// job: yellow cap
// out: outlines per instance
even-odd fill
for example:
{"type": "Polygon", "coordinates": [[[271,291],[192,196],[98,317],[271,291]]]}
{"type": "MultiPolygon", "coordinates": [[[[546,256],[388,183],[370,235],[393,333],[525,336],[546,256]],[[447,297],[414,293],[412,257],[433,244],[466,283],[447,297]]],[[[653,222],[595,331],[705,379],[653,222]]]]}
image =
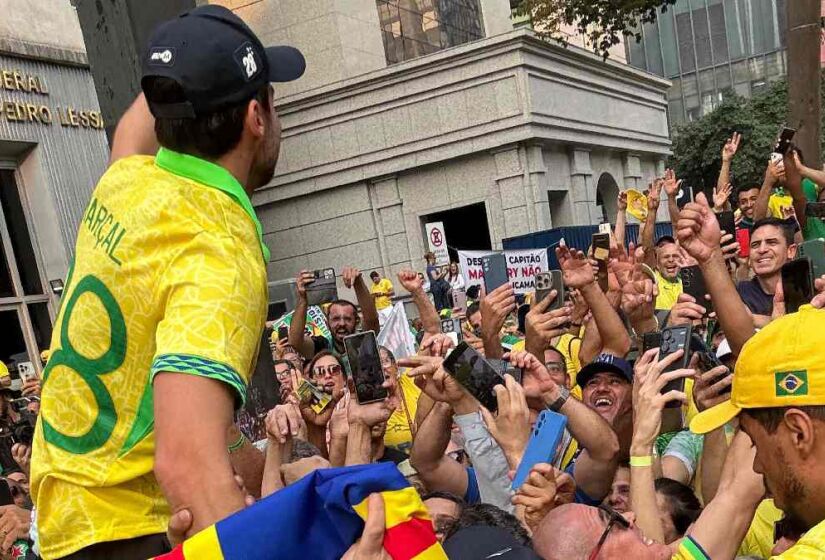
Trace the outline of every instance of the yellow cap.
{"type": "Polygon", "coordinates": [[[707,433],[722,426],[740,413],[742,409],[781,407],[825,405],[825,345],[820,337],[825,331],[825,310],[819,310],[804,304],[797,313],[790,314],[772,322],[752,337],[744,346],[737,361],[733,378],[731,399],[696,415],[690,424],[691,431],[698,434],[707,433]]]}
{"type": "Polygon", "coordinates": [[[7,366],[1,360],[0,362],[0,377],[6,377],[10,375],[7,366]]]}

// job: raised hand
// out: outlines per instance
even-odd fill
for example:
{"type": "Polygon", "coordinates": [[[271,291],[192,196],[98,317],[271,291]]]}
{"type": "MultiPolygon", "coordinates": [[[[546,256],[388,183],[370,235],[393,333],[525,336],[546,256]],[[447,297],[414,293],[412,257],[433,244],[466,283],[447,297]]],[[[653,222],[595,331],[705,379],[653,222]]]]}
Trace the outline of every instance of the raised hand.
{"type": "Polygon", "coordinates": [[[281,404],[268,411],[265,421],[267,436],[271,441],[280,444],[285,444],[289,439],[302,437],[306,439],[306,426],[300,412],[296,406],[292,404],[281,404]]]}
{"type": "Polygon", "coordinates": [[[683,293],[678,296],[677,303],[673,306],[669,315],[667,325],[674,326],[690,324],[694,321],[700,321],[705,317],[706,310],[702,305],[698,304],[693,296],[683,293]]]}
{"type": "Polygon", "coordinates": [[[525,333],[528,344],[539,340],[534,346],[545,348],[549,347],[552,340],[566,332],[565,325],[570,322],[573,308],[566,306],[548,312],[547,310],[557,296],[557,292],[553,289],[548,296],[541,301],[532,305],[525,318],[525,333]]]}
{"type": "Polygon", "coordinates": [[[307,286],[315,281],[315,278],[313,273],[306,270],[302,270],[296,278],[296,288],[299,299],[306,299],[306,292],[307,286]]]}
{"type": "Polygon", "coordinates": [[[482,320],[482,332],[484,337],[497,337],[507,318],[515,309],[516,305],[515,293],[511,284],[507,283],[497,288],[482,298],[480,305],[480,309],[482,320]]]}
{"type": "Polygon", "coordinates": [[[661,178],[656,178],[650,186],[648,192],[647,198],[648,208],[648,212],[652,212],[654,213],[658,210],[660,203],[661,190],[662,190],[665,181],[661,178]]]}
{"type": "Polygon", "coordinates": [[[642,321],[654,316],[657,288],[654,281],[645,272],[641,264],[635,264],[629,277],[625,277],[621,287],[621,308],[632,324],[638,321],[642,321]]]}
{"type": "Polygon", "coordinates": [[[765,180],[769,185],[774,186],[778,183],[784,183],[785,179],[785,175],[784,162],[781,160],[776,160],[770,159],[765,174],[765,180]]]}
{"type": "Polygon", "coordinates": [[[522,386],[510,375],[504,375],[505,386],[498,385],[494,388],[498,405],[498,411],[496,417],[485,408],[481,407],[481,412],[490,435],[494,438],[501,448],[505,455],[511,468],[516,468],[521,461],[525,449],[530,436],[530,413],[522,386]]]}
{"type": "Polygon", "coordinates": [[[453,348],[455,345],[450,337],[443,333],[439,333],[434,335],[427,333],[423,338],[421,343],[419,352],[424,356],[445,357],[449,350],[453,348]]]}
{"type": "Polygon", "coordinates": [[[713,193],[714,210],[718,211],[722,211],[727,203],[729,198],[732,193],[732,185],[729,183],[719,189],[714,186],[713,193]]]}
{"type": "Polygon", "coordinates": [[[390,556],[383,547],[386,519],[385,508],[383,498],[380,493],[373,493],[368,498],[367,507],[367,517],[362,536],[343,556],[341,560],[392,560],[390,556]]]}
{"type": "Polygon", "coordinates": [[[676,198],[681,188],[682,180],[677,180],[675,172],[673,169],[666,169],[663,186],[666,194],[669,198],[676,198]]]}
{"type": "Polygon", "coordinates": [[[443,358],[429,357],[419,355],[402,359],[397,362],[400,367],[413,368],[405,374],[414,379],[417,386],[434,401],[455,404],[469,395],[457,381],[442,368],[443,358]]]}
{"type": "Polygon", "coordinates": [[[576,488],[575,482],[571,476],[546,463],[538,463],[532,469],[524,483],[518,490],[512,499],[512,504],[524,507],[524,521],[531,530],[535,530],[546,515],[553,509],[558,506],[573,502],[576,488]]]}
{"type": "Polygon", "coordinates": [[[618,210],[622,212],[626,211],[628,206],[627,195],[627,191],[621,191],[618,196],[617,200],[617,204],[618,210]]]}
{"type": "Polygon", "coordinates": [[[723,366],[718,366],[696,376],[693,394],[698,410],[703,411],[725,401],[730,399],[730,389],[732,385],[733,375],[727,367],[723,366]]]}
{"type": "MultiPolygon", "coordinates": [[[[371,428],[380,424],[387,422],[390,417],[397,407],[397,399],[390,395],[388,398],[380,401],[366,404],[359,404],[356,398],[350,398],[347,407],[347,414],[349,425],[359,424],[371,428]]],[[[350,395],[355,395],[355,383],[351,378],[348,383],[350,395]]],[[[386,380],[382,386],[389,390],[391,382],[386,380]]]]}
{"type": "Polygon", "coordinates": [[[819,278],[815,279],[815,290],[817,293],[812,300],[811,303],[814,308],[821,309],[825,308],[825,274],[819,278]]]}
{"type": "Polygon", "coordinates": [[[545,394],[550,395],[548,401],[552,403],[559,391],[559,386],[552,378],[543,362],[537,359],[534,355],[524,351],[513,351],[503,357],[514,367],[520,368],[523,372],[522,383],[526,400],[530,403],[532,408],[539,410],[545,407],[545,394]]]}
{"type": "Polygon", "coordinates": [[[342,271],[342,275],[343,283],[347,288],[352,289],[354,285],[357,281],[362,279],[362,275],[361,271],[357,268],[353,267],[344,267],[342,271]]]}
{"type": "Polygon", "coordinates": [[[741,134],[737,132],[734,132],[731,138],[728,139],[723,147],[721,156],[723,162],[730,162],[733,158],[737,151],[741,140],[741,134]]]}
{"type": "Polygon", "coordinates": [[[593,269],[582,252],[563,245],[556,248],[556,255],[560,265],[563,275],[563,280],[566,286],[570,288],[580,289],[596,281],[593,269]]]}
{"type": "Polygon", "coordinates": [[[423,281],[421,277],[419,277],[417,273],[409,269],[400,270],[397,275],[399,281],[406,290],[411,293],[417,292],[423,289],[423,281]]]}
{"type": "Polygon", "coordinates": [[[713,258],[722,256],[720,243],[721,239],[721,231],[715,216],[709,207],[703,192],[696,195],[696,201],[688,204],[682,209],[677,224],[677,236],[681,246],[692,257],[696,259],[700,266],[707,263],[713,258]]]}

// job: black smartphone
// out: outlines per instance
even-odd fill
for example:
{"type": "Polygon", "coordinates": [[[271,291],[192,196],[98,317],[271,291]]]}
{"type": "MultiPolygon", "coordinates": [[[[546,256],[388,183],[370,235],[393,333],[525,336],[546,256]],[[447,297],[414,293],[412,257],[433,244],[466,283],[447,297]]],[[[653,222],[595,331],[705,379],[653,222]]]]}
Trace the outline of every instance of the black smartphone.
{"type": "Polygon", "coordinates": [[[281,325],[278,329],[278,339],[280,340],[284,340],[288,338],[289,327],[286,325],[281,325]]]}
{"type": "Polygon", "coordinates": [[[654,348],[660,348],[662,340],[662,335],[661,331],[654,331],[652,332],[643,333],[642,338],[642,347],[641,354],[643,354],[650,350],[654,348]]]}
{"type": "Polygon", "coordinates": [[[7,480],[0,480],[0,506],[10,505],[14,504],[14,502],[7,480]]]}
{"type": "Polygon", "coordinates": [[[782,282],[786,313],[796,313],[802,305],[809,304],[815,293],[814,286],[814,279],[812,269],[812,264],[810,258],[800,258],[786,262],[782,267],[781,272],[782,282]]]}
{"type": "Polygon", "coordinates": [[[354,383],[356,392],[356,397],[359,404],[365,404],[384,400],[388,395],[387,389],[382,386],[385,380],[376,338],[374,331],[366,331],[345,337],[344,342],[349,362],[350,376],[354,383]]]}
{"type": "Polygon", "coordinates": [[[313,273],[315,280],[306,287],[307,299],[308,305],[319,305],[335,301],[338,297],[335,274],[334,268],[315,270],[313,273]]]}
{"type": "Polygon", "coordinates": [[[548,296],[552,290],[556,290],[557,294],[555,300],[548,306],[548,311],[558,309],[563,306],[566,296],[562,273],[560,270],[554,270],[544,273],[535,274],[536,296],[534,304],[538,304],[548,296]]]}
{"type": "Polygon", "coordinates": [[[717,214],[716,215],[721,230],[725,233],[731,234],[735,238],[736,233],[735,218],[733,211],[724,211],[717,214]]]}
{"type": "Polygon", "coordinates": [[[606,233],[596,233],[592,235],[593,257],[597,262],[598,266],[597,275],[597,281],[602,291],[606,293],[608,290],[608,263],[610,247],[610,235],[606,233]]]}
{"type": "MultiPolygon", "coordinates": [[[[678,360],[666,368],[663,373],[680,369],[687,368],[691,357],[691,343],[692,327],[689,325],[682,325],[665,328],[661,332],[662,337],[658,359],[660,361],[669,355],[681,349],[684,350],[683,356],[678,360]]],[[[685,378],[679,378],[666,384],[660,393],[665,394],[672,390],[684,391],[685,378]]],[[[667,408],[674,408],[682,406],[679,401],[670,401],[664,406],[667,408]]]]}
{"type": "Polygon", "coordinates": [[[818,278],[825,274],[825,240],[821,239],[811,239],[798,245],[797,254],[797,258],[809,258],[811,262],[814,279],[818,278]]]}
{"type": "Polygon", "coordinates": [[[453,377],[472,395],[484,406],[492,412],[497,411],[497,401],[494,391],[496,385],[505,384],[502,375],[494,366],[487,362],[483,356],[465,342],[461,342],[449,355],[443,362],[444,369],[453,377]]]}
{"type": "Polygon", "coordinates": [[[779,133],[773,149],[773,153],[777,153],[783,156],[787,153],[797,130],[783,126],[779,133]]]}
{"type": "Polygon", "coordinates": [[[805,213],[807,217],[825,218],[825,202],[806,202],[806,208],[805,213]]]}
{"type": "Polygon", "coordinates": [[[696,303],[704,307],[707,313],[712,312],[712,305],[710,301],[706,299],[707,290],[701,270],[698,266],[691,266],[680,269],[680,277],[682,281],[684,294],[685,293],[695,298],[696,303]]]}
{"type": "MultiPolygon", "coordinates": [[[[717,357],[715,352],[709,348],[698,334],[692,332],[691,341],[691,353],[699,355],[699,365],[703,372],[706,372],[717,367],[725,367],[717,357]]],[[[710,381],[710,385],[714,385],[729,375],[731,371],[727,370],[710,381]]],[[[730,386],[723,390],[720,394],[730,393],[731,388],[730,386]]]]}
{"type": "Polygon", "coordinates": [[[482,257],[482,267],[486,293],[488,294],[499,287],[509,282],[506,263],[506,256],[502,253],[496,253],[482,257]]]}

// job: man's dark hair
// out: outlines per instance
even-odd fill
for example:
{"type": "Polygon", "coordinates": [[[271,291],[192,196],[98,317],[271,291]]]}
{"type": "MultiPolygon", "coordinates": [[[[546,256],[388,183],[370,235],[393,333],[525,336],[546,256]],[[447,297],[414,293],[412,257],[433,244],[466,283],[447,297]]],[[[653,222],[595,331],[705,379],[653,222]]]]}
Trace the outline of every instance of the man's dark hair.
{"type": "Polygon", "coordinates": [[[342,368],[342,374],[346,376],[346,371],[343,362],[340,357],[333,353],[328,350],[323,350],[319,352],[312,358],[307,366],[307,372],[312,376],[312,371],[317,361],[324,357],[328,356],[333,357],[342,368]]]}
{"type": "MultiPolygon", "coordinates": [[[[241,138],[248,105],[251,100],[247,100],[209,114],[199,115],[192,119],[179,119],[159,118],[155,119],[155,132],[160,145],[171,150],[207,159],[217,159],[236,147],[241,138]]],[[[144,80],[146,99],[158,103],[177,103],[186,101],[185,93],[176,81],[165,77],[148,77],[144,80]]],[[[258,91],[254,97],[266,110],[271,110],[270,86],[267,84],[258,91]]]]}
{"type": "Polygon", "coordinates": [[[378,271],[374,271],[370,273],[370,277],[373,278],[380,277],[380,273],[378,271]]]}
{"type": "Polygon", "coordinates": [[[702,507],[698,499],[690,487],[678,481],[667,478],[660,478],[655,481],[655,490],[666,498],[667,507],[675,529],[680,536],[683,536],[691,525],[696,521],[701,513],[702,507]]]}
{"type": "Polygon", "coordinates": [[[424,501],[431,499],[442,499],[450,501],[456,504],[463,509],[466,505],[465,501],[461,498],[452,493],[440,491],[435,491],[424,494],[421,499],[424,501]]]}
{"type": "Polygon", "coordinates": [[[476,302],[471,304],[467,306],[466,315],[467,318],[471,317],[471,316],[480,311],[480,304],[476,302]]]}
{"type": "Polygon", "coordinates": [[[466,295],[468,299],[475,300],[479,298],[480,292],[480,285],[473,285],[466,289],[466,295]]]}
{"type": "Polygon", "coordinates": [[[789,226],[787,222],[781,219],[773,217],[767,217],[759,220],[755,222],[751,231],[751,237],[760,228],[768,226],[773,226],[779,228],[788,246],[792,245],[794,242],[794,234],[793,229],[789,226]]]}
{"type": "Polygon", "coordinates": [[[357,306],[353,303],[347,300],[341,299],[336,299],[329,304],[327,308],[327,318],[329,317],[329,313],[333,306],[348,306],[352,308],[357,319],[358,315],[358,310],[357,306]]]}
{"type": "Polygon", "coordinates": [[[825,422],[825,406],[821,405],[815,406],[774,407],[766,408],[754,408],[744,409],[741,413],[747,415],[757,422],[770,434],[774,434],[783,420],[786,411],[790,408],[794,408],[803,412],[814,420],[825,422]]]}
{"type": "Polygon", "coordinates": [[[522,524],[515,516],[491,504],[481,503],[467,506],[463,509],[460,516],[445,535],[445,541],[452,537],[455,533],[464,528],[479,525],[497,527],[508,531],[521,544],[528,547],[532,546],[531,538],[522,524]]]}
{"type": "Polygon", "coordinates": [[[545,352],[549,350],[554,352],[557,354],[564,369],[565,373],[567,372],[567,368],[566,359],[564,355],[560,350],[553,346],[548,346],[550,347],[545,348],[545,352]]]}
{"type": "Polygon", "coordinates": [[[753,190],[760,190],[760,186],[758,185],[751,185],[747,186],[742,186],[737,189],[736,194],[736,200],[738,201],[739,196],[743,193],[753,190]]]}
{"type": "Polygon", "coordinates": [[[283,463],[291,463],[303,459],[315,456],[321,456],[320,450],[313,444],[298,438],[293,438],[291,453],[287,461],[283,463]]]}

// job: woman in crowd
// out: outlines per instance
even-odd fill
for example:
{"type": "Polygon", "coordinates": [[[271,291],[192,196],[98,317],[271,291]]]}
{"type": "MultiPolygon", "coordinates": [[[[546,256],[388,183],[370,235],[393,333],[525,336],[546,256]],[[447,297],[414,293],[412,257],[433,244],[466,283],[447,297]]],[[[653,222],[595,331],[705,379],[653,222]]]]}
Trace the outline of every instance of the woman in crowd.
{"type": "Polygon", "coordinates": [[[435,255],[431,252],[427,252],[424,256],[427,263],[426,276],[430,283],[430,289],[433,297],[436,310],[440,312],[443,309],[451,308],[449,293],[451,289],[449,282],[445,279],[446,273],[436,265],[435,255]]]}

